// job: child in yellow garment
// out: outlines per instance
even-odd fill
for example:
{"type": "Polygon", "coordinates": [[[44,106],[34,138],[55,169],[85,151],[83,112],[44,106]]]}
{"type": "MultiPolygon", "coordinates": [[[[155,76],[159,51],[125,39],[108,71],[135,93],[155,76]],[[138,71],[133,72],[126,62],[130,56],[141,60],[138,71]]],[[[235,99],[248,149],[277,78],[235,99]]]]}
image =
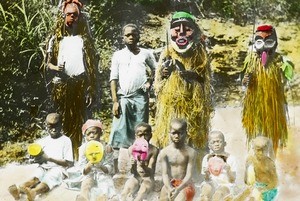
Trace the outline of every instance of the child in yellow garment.
{"type": "Polygon", "coordinates": [[[79,149],[79,165],[82,171],[83,176],[80,193],[77,197],[75,201],[90,201],[94,199],[94,197],[97,199],[103,198],[105,200],[113,200],[118,201],[116,193],[111,175],[113,168],[113,150],[111,146],[106,144],[104,141],[100,140],[102,133],[102,123],[98,120],[93,120],[89,119],[82,127],[82,132],[84,135],[86,142],[81,145],[79,149]],[[101,161],[97,161],[97,155],[96,159],[90,158],[88,154],[86,154],[90,142],[100,142],[103,146],[103,157],[101,161]]]}
{"type": "Polygon", "coordinates": [[[274,201],[278,192],[277,186],[278,184],[278,174],[277,176],[275,161],[269,155],[270,149],[274,149],[270,145],[270,140],[266,137],[262,136],[258,136],[252,140],[253,154],[248,156],[246,162],[245,183],[253,187],[252,199],[256,201],[274,201]]]}

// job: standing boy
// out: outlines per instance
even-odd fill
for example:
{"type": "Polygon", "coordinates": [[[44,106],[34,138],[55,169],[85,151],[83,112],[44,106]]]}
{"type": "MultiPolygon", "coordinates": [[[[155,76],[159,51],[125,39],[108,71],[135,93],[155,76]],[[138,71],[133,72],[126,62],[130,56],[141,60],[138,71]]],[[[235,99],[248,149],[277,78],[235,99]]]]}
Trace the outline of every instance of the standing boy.
{"type": "Polygon", "coordinates": [[[115,150],[115,173],[118,173],[117,165],[118,152],[120,148],[127,148],[132,145],[135,139],[134,128],[140,122],[148,122],[149,114],[149,97],[148,93],[151,83],[147,74],[147,70],[150,66],[153,75],[154,73],[156,62],[154,56],[151,52],[143,48],[138,47],[138,43],[140,38],[140,32],[135,24],[128,24],[123,27],[123,40],[126,46],[125,48],[114,53],[112,60],[111,72],[110,77],[112,101],[113,101],[113,113],[114,117],[109,142],[115,150]]]}

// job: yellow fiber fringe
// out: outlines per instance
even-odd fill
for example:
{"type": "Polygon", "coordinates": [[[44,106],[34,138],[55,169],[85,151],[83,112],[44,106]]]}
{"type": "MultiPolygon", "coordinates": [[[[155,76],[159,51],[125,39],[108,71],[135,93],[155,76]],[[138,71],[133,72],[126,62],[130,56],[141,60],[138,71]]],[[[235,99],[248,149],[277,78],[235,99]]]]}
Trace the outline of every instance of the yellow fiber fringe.
{"type": "Polygon", "coordinates": [[[207,142],[207,135],[210,125],[210,116],[212,111],[211,90],[211,73],[207,55],[202,45],[199,44],[192,52],[191,54],[183,56],[178,54],[171,46],[169,50],[165,50],[160,59],[158,67],[156,71],[155,85],[155,89],[157,96],[157,108],[153,136],[152,141],[159,147],[164,147],[169,144],[169,124],[172,118],[186,118],[188,125],[188,143],[195,148],[204,148],[207,142]],[[201,84],[196,81],[190,83],[186,81],[180,76],[178,71],[174,71],[168,79],[162,79],[161,73],[162,63],[166,57],[171,57],[174,61],[175,59],[183,64],[186,70],[191,70],[202,76],[205,81],[201,84]]]}
{"type": "Polygon", "coordinates": [[[251,73],[251,78],[243,102],[242,123],[247,135],[248,143],[252,139],[259,135],[266,136],[272,140],[275,153],[278,147],[285,146],[288,137],[287,124],[287,105],[285,96],[282,72],[280,68],[280,55],[275,55],[274,59],[266,68],[261,65],[260,58],[253,54],[252,57],[248,60],[247,73],[251,73]]]}

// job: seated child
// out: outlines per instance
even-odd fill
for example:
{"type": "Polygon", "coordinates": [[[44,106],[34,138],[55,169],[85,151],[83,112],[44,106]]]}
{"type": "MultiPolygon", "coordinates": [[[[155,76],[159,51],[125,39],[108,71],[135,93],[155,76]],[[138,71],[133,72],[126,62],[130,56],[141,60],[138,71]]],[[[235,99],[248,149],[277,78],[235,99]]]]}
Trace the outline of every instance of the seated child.
{"type": "Polygon", "coordinates": [[[128,149],[131,160],[131,173],[134,175],[128,179],[121,194],[122,200],[126,201],[128,197],[134,196],[134,193],[137,192],[134,201],[141,201],[146,198],[149,193],[153,190],[154,184],[154,177],[157,158],[159,151],[156,147],[149,143],[152,136],[152,130],[150,125],[142,122],[138,124],[135,128],[135,134],[136,140],[134,144],[128,149]]]}
{"type": "Polygon", "coordinates": [[[36,144],[41,148],[40,154],[36,155],[34,158],[34,162],[38,163],[39,165],[34,173],[34,177],[28,181],[25,182],[18,187],[15,185],[10,186],[8,190],[15,200],[20,200],[20,193],[26,193],[28,201],[33,201],[37,195],[41,195],[47,193],[56,186],[60,186],[64,178],[64,175],[66,168],[73,166],[73,161],[72,144],[70,138],[66,136],[62,133],[62,127],[60,115],[56,113],[49,113],[46,118],[45,124],[47,136],[41,139],[37,140],[36,144]]]}
{"type": "Polygon", "coordinates": [[[76,199],[78,201],[88,201],[92,200],[92,189],[94,190],[93,192],[97,198],[97,199],[101,197],[105,200],[119,200],[116,198],[116,194],[112,179],[111,174],[113,170],[113,150],[111,146],[106,144],[104,141],[100,140],[102,133],[102,123],[98,120],[93,120],[89,119],[82,127],[82,133],[84,134],[86,142],[81,145],[79,149],[79,160],[78,162],[84,176],[82,180],[81,189],[79,194],[76,199]],[[92,157],[91,159],[87,153],[88,147],[91,142],[100,142],[103,146],[103,157],[101,161],[97,161],[97,156],[94,161],[92,157]]]}
{"type": "Polygon", "coordinates": [[[219,131],[213,131],[209,133],[208,140],[208,144],[210,151],[210,153],[204,156],[202,163],[202,169],[201,173],[204,175],[204,180],[201,186],[200,200],[203,201],[209,200],[218,201],[223,199],[231,194],[233,189],[236,178],[236,162],[234,157],[225,151],[226,142],[223,133],[219,131]]]}
{"type": "Polygon", "coordinates": [[[273,149],[270,145],[270,141],[267,137],[259,136],[252,140],[252,144],[253,154],[248,156],[246,162],[245,183],[253,187],[254,187],[252,195],[252,200],[257,200],[270,201],[275,200],[278,191],[277,188],[278,182],[278,178],[276,170],[276,166],[274,161],[272,158],[273,154],[272,150],[270,155],[270,149],[273,149]]]}
{"type": "Polygon", "coordinates": [[[162,149],[160,153],[161,161],[162,172],[163,186],[160,195],[160,201],[193,201],[195,194],[195,189],[193,180],[193,176],[195,168],[196,151],[186,143],[187,133],[187,122],[185,119],[173,118],[170,123],[170,128],[169,135],[171,142],[169,145],[162,149]]]}

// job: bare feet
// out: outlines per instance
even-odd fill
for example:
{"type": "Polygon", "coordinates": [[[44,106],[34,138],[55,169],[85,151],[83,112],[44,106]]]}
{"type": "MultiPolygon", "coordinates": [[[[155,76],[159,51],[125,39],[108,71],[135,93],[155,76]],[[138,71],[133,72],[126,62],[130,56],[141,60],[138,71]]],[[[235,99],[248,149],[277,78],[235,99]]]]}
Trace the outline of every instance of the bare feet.
{"type": "Polygon", "coordinates": [[[15,184],[11,186],[8,188],[9,193],[13,196],[15,200],[19,200],[20,198],[20,192],[16,185],[15,184]]]}
{"type": "Polygon", "coordinates": [[[234,201],[243,201],[247,199],[250,195],[252,192],[253,188],[251,187],[246,187],[246,189],[244,190],[239,194],[235,197],[234,201]]]}
{"type": "Polygon", "coordinates": [[[108,200],[106,196],[104,195],[99,195],[96,199],[96,201],[107,201],[108,200]]]}
{"type": "Polygon", "coordinates": [[[202,195],[200,197],[200,201],[209,201],[210,200],[208,196],[202,195]]]}
{"type": "Polygon", "coordinates": [[[76,200],[77,201],[87,201],[89,200],[84,197],[85,196],[79,195],[77,195],[76,200]]]}
{"type": "Polygon", "coordinates": [[[27,201],[34,201],[34,200],[36,196],[36,192],[31,189],[27,187],[23,188],[22,187],[22,191],[25,192],[26,196],[27,194],[27,201]]]}

